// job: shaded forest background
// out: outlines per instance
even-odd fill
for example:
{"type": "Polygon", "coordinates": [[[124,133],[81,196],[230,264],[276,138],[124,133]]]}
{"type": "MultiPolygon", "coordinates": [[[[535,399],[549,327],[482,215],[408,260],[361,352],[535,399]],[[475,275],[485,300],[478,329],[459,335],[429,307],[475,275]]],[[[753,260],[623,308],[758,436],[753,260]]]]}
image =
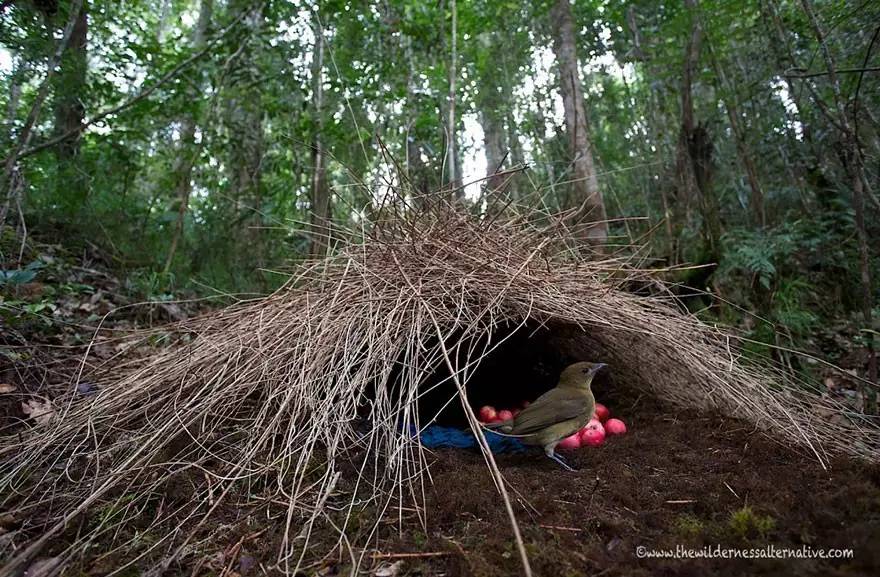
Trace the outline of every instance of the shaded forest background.
{"type": "MultiPolygon", "coordinates": [[[[447,190],[449,198],[477,214],[507,201],[572,212],[588,239],[606,240],[613,251],[646,242],[639,255],[648,266],[710,265],[666,273],[667,280],[714,295],[691,304],[704,318],[740,327],[756,343],[816,351],[837,361],[847,354],[856,374],[877,380],[871,342],[877,331],[878,230],[880,3],[800,0],[545,1],[531,2],[475,1],[293,2],[273,0],[32,0],[0,3],[0,101],[3,168],[0,204],[0,321],[13,326],[34,314],[51,314],[60,293],[89,293],[90,286],[68,282],[28,298],[23,287],[42,281],[60,257],[107,268],[124,282],[118,290],[146,299],[172,301],[182,295],[263,294],[282,283],[291,262],[323,253],[370,224],[395,186],[417,191],[447,190]]],[[[809,369],[777,350],[796,369],[809,369]]]]}

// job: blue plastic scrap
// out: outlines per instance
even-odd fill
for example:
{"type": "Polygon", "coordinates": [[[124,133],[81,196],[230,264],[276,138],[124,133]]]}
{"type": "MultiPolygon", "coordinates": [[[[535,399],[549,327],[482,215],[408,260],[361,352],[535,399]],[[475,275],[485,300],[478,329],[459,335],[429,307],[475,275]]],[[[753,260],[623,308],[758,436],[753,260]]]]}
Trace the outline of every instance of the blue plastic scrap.
{"type": "MultiPolygon", "coordinates": [[[[421,444],[428,448],[478,448],[477,441],[473,433],[468,429],[462,429],[437,425],[430,425],[422,431],[419,437],[421,444]]],[[[515,438],[507,436],[503,436],[488,430],[483,430],[485,437],[493,453],[514,452],[526,451],[522,442],[515,438]]]]}

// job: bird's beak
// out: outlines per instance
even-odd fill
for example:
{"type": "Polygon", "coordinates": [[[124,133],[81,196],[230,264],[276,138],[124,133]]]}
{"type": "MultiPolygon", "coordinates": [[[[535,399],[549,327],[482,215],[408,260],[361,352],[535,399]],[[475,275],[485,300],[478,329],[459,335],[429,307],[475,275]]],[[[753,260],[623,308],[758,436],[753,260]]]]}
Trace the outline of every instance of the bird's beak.
{"type": "Polygon", "coordinates": [[[604,363],[598,363],[594,365],[594,366],[591,373],[593,375],[597,374],[597,373],[608,366],[604,363]]]}

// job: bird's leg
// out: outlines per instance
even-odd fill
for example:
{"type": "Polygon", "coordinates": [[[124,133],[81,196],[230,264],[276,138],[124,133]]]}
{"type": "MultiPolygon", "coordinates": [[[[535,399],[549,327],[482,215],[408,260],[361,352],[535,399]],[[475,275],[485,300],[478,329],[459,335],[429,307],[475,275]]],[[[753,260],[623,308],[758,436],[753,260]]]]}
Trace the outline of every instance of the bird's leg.
{"type": "Polygon", "coordinates": [[[545,452],[546,456],[555,461],[567,470],[572,472],[576,472],[576,470],[570,466],[559,456],[555,452],[555,444],[545,447],[545,452]]]}

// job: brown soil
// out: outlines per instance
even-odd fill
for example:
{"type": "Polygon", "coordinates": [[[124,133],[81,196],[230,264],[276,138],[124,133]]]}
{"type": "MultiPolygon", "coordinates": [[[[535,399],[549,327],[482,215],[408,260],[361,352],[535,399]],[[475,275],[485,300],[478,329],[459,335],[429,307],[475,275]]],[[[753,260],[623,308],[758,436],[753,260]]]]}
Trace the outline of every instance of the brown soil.
{"type": "MultiPolygon", "coordinates": [[[[630,433],[610,439],[603,447],[569,452],[567,461],[580,470],[570,474],[540,454],[500,455],[497,460],[510,486],[518,493],[518,516],[535,575],[734,575],[767,574],[880,575],[880,467],[838,460],[826,472],[811,455],[795,453],[737,421],[691,413],[669,414],[641,402],[628,422],[630,433]],[[706,546],[745,549],[773,544],[777,548],[851,548],[854,552],[851,560],[674,560],[638,559],[635,548],[675,549],[676,545],[696,549],[706,546]]],[[[428,500],[430,534],[416,547],[412,532],[379,544],[382,551],[450,551],[453,556],[404,562],[413,574],[482,575],[522,574],[506,515],[481,456],[473,452],[445,450],[436,454],[428,500]]]]}

